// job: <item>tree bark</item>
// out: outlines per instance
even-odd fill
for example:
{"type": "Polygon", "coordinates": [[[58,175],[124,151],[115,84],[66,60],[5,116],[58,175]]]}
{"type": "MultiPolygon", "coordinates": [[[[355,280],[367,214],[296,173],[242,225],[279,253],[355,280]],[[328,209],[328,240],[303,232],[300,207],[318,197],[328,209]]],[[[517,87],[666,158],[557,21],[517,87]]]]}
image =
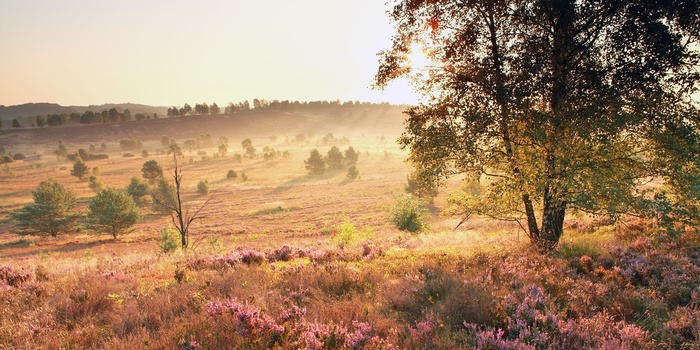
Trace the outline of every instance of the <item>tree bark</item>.
{"type": "Polygon", "coordinates": [[[557,198],[555,187],[550,186],[545,189],[543,203],[542,230],[536,242],[538,249],[545,251],[555,248],[563,232],[563,226],[566,210],[566,201],[557,198]]]}

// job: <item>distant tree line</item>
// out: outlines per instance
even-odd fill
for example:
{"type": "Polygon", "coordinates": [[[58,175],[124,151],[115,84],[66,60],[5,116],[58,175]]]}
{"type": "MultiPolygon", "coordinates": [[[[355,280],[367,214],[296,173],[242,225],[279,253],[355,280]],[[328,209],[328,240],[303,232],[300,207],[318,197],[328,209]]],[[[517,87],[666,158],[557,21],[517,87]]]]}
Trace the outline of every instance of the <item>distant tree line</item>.
{"type": "MultiPolygon", "coordinates": [[[[346,108],[348,109],[360,107],[365,108],[388,108],[392,105],[388,103],[376,103],[353,101],[340,102],[340,100],[328,101],[314,101],[306,102],[283,100],[284,101],[259,99],[255,98],[251,103],[247,100],[237,103],[229,102],[227,106],[223,109],[223,114],[233,114],[252,111],[304,111],[334,108],[346,108]]],[[[195,104],[194,108],[189,104],[185,103],[181,108],[174,106],[167,109],[167,117],[174,117],[194,115],[216,115],[222,113],[221,108],[215,103],[209,105],[205,102],[200,104],[195,104]]]]}
{"type": "MultiPolygon", "coordinates": [[[[248,100],[236,103],[230,102],[223,109],[215,103],[209,104],[205,102],[195,104],[194,108],[186,103],[181,107],[172,107],[167,109],[167,118],[195,115],[206,115],[233,114],[254,111],[315,111],[324,110],[349,111],[360,108],[366,113],[368,109],[386,109],[392,107],[388,102],[376,103],[353,101],[340,102],[340,100],[328,101],[314,101],[306,102],[283,100],[268,100],[255,98],[251,104],[248,100]]],[[[72,124],[88,124],[111,123],[146,120],[159,118],[158,113],[138,113],[132,114],[129,109],[125,109],[121,112],[115,108],[99,112],[87,111],[81,113],[70,113],[39,115],[28,118],[21,118],[25,123],[16,118],[11,121],[9,126],[4,125],[0,119],[0,129],[10,127],[15,128],[57,126],[72,124]]]]}

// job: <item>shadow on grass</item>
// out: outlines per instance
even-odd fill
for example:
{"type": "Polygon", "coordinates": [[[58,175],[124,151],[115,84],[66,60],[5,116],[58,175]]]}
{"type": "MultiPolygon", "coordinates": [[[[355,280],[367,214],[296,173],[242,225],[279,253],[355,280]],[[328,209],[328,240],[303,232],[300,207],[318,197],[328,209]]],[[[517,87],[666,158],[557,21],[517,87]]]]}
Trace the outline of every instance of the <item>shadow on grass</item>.
{"type": "Polygon", "coordinates": [[[88,249],[105,245],[118,244],[123,244],[123,242],[119,240],[113,240],[110,235],[110,238],[96,240],[89,242],[81,242],[77,240],[47,242],[52,239],[47,237],[47,240],[35,242],[35,245],[13,242],[0,246],[0,254],[4,258],[13,258],[26,257],[49,253],[66,253],[88,249]],[[6,253],[3,251],[6,249],[10,249],[13,248],[29,248],[20,252],[6,253]]]}

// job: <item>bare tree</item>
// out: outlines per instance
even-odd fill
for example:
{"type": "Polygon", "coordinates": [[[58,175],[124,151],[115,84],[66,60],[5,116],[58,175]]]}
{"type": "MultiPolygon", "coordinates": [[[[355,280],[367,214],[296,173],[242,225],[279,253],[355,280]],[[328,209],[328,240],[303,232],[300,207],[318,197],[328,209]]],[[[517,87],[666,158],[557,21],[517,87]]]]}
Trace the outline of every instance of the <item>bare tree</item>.
{"type": "Polygon", "coordinates": [[[180,235],[182,248],[187,248],[189,243],[189,229],[192,222],[198,218],[202,210],[211,200],[213,196],[208,199],[197,209],[192,211],[187,206],[183,207],[182,194],[182,170],[180,161],[183,156],[179,148],[174,144],[170,146],[170,153],[172,153],[174,166],[173,165],[172,175],[174,182],[174,194],[173,198],[167,198],[170,196],[153,196],[153,200],[159,205],[163,207],[171,216],[171,221],[180,235]]]}

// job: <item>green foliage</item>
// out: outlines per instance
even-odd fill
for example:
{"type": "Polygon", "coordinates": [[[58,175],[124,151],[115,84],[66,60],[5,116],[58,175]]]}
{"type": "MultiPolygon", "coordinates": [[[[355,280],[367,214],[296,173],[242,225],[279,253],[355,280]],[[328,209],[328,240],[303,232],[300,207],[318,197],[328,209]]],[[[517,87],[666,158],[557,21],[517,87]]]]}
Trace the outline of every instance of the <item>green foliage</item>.
{"type": "MultiPolygon", "coordinates": [[[[506,209],[487,213],[510,221],[524,217],[530,241],[544,251],[554,248],[559,241],[568,207],[600,215],[615,217],[625,213],[646,215],[652,190],[641,190],[639,184],[652,178],[677,186],[673,178],[685,172],[679,168],[700,163],[700,112],[694,98],[700,87],[696,68],[700,63],[696,42],[700,18],[677,10],[686,4],[682,1],[644,2],[608,2],[604,7],[595,1],[541,2],[536,1],[466,2],[456,6],[449,2],[398,0],[390,11],[396,31],[391,49],[382,51],[376,81],[380,87],[395,79],[408,76],[431,102],[407,109],[406,131],[398,141],[410,154],[408,161],[427,176],[442,182],[455,175],[484,180],[488,184],[476,207],[462,207],[465,212],[490,209],[506,209]],[[429,74],[423,74],[423,67],[411,67],[410,55],[415,45],[430,53],[429,74]]],[[[700,179],[688,177],[682,182],[685,189],[700,186],[700,179]]]]}
{"type": "Polygon", "coordinates": [[[326,163],[324,159],[320,153],[317,149],[310,150],[310,157],[304,161],[306,170],[312,175],[323,174],[326,169],[326,163]]]}
{"type": "Polygon", "coordinates": [[[125,139],[121,139],[119,143],[120,143],[120,148],[125,151],[132,150],[142,149],[142,144],[140,140],[136,140],[127,138],[125,139]]]}
{"type": "Polygon", "coordinates": [[[176,207],[177,203],[176,190],[174,186],[164,178],[158,178],[156,185],[151,191],[151,196],[153,200],[153,210],[163,213],[170,213],[172,208],[176,207]]]}
{"type": "Polygon", "coordinates": [[[126,233],[140,218],[140,213],[132,197],[126,193],[111,188],[107,188],[99,191],[95,196],[91,198],[88,204],[88,221],[91,228],[111,234],[116,239],[118,234],[126,233]]]}
{"type": "Polygon", "coordinates": [[[227,179],[236,179],[238,177],[238,173],[234,170],[228,170],[227,175],[227,179]]]}
{"type": "Polygon", "coordinates": [[[438,194],[438,186],[435,178],[430,176],[427,172],[423,172],[416,170],[407,176],[407,182],[404,188],[405,192],[414,195],[431,203],[438,194]]]}
{"type": "Polygon", "coordinates": [[[149,185],[146,181],[142,180],[135,176],[133,176],[130,181],[126,188],[126,193],[132,197],[135,202],[139,202],[145,196],[149,193],[149,185]]]}
{"type": "Polygon", "coordinates": [[[142,174],[143,178],[148,179],[150,183],[154,183],[163,176],[163,171],[162,167],[158,164],[156,160],[149,160],[144,163],[142,167],[142,174]]]}
{"type": "Polygon", "coordinates": [[[209,185],[207,180],[200,180],[197,185],[197,191],[200,195],[204,195],[209,193],[210,190],[209,185]]]}
{"type": "Polygon", "coordinates": [[[88,184],[89,188],[96,192],[102,189],[104,186],[103,182],[96,176],[94,175],[90,175],[88,179],[88,184]]]}
{"type": "Polygon", "coordinates": [[[425,222],[427,218],[427,210],[423,202],[419,199],[411,195],[405,195],[396,198],[396,203],[390,210],[390,218],[398,229],[411,232],[416,232],[428,228],[425,222]]]}
{"type": "Polygon", "coordinates": [[[326,160],[326,164],[329,169],[341,169],[343,166],[344,158],[342,152],[336,146],[332,146],[327,153],[326,160]]]}
{"type": "Polygon", "coordinates": [[[358,161],[359,157],[359,152],[356,151],[353,147],[349,147],[348,149],[344,151],[344,164],[350,166],[356,165],[358,161]]]}
{"type": "Polygon", "coordinates": [[[348,180],[355,180],[358,178],[359,174],[359,172],[356,166],[354,165],[353,165],[348,168],[347,176],[346,174],[346,176],[348,180]]]}
{"type": "Polygon", "coordinates": [[[86,175],[90,174],[89,173],[90,168],[83,162],[82,158],[78,157],[77,158],[70,173],[71,173],[72,176],[78,177],[80,181],[84,180],[86,175]]]}
{"type": "Polygon", "coordinates": [[[373,236],[370,229],[359,231],[356,228],[350,221],[346,220],[336,228],[335,235],[333,239],[334,244],[341,248],[351,248],[356,246],[367,240],[371,239],[373,236]]]}
{"type": "Polygon", "coordinates": [[[169,228],[163,228],[161,231],[158,243],[158,247],[162,253],[170,253],[176,250],[180,245],[180,239],[179,234],[176,230],[169,228]]]}
{"type": "Polygon", "coordinates": [[[78,216],[74,211],[76,203],[75,194],[50,177],[49,179],[41,182],[37,189],[32,192],[34,202],[25,206],[18,212],[11,214],[12,218],[20,229],[19,234],[29,234],[48,235],[55,237],[60,233],[65,233],[75,230],[78,216]]]}

